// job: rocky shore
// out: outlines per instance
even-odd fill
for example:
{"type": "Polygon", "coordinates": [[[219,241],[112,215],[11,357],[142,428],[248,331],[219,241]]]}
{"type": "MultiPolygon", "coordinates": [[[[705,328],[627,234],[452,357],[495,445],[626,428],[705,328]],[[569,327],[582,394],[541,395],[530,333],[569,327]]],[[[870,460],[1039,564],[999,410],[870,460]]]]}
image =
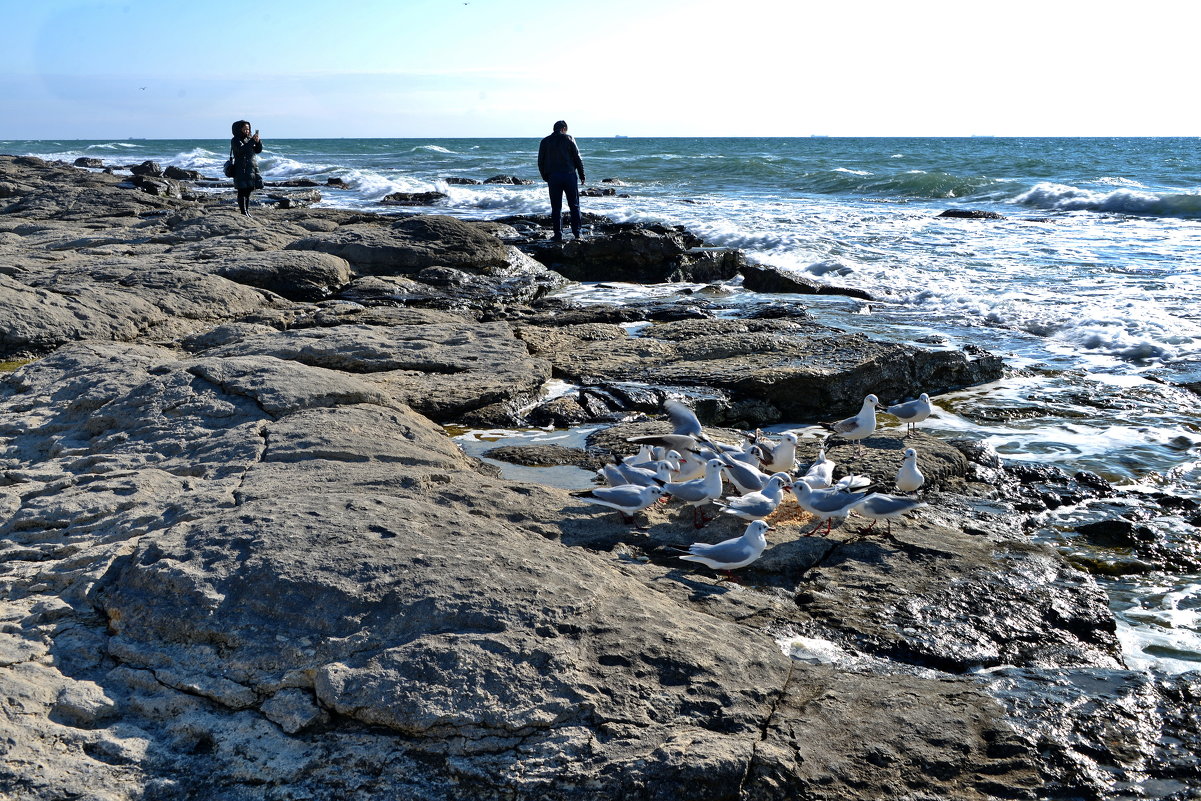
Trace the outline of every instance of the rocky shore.
{"type": "MultiPolygon", "coordinates": [[[[855,470],[888,485],[907,446],[920,449],[927,508],[866,536],[854,518],[822,537],[794,507],[775,522],[766,553],[732,582],[676,558],[671,548],[738,535],[743,527],[729,517],[694,531],[688,507],[658,504],[632,525],[560,488],[514,481],[461,451],[443,427],[606,424],[584,449],[550,458],[589,464],[624,453],[627,436],[669,430],[660,413],[665,396],[684,397],[718,438],[772,423],[805,424],[852,414],[869,391],[888,403],[1004,379],[998,356],[869,339],[820,326],[795,304],[725,305],[723,284],[740,276],[761,291],[806,291],[680,229],[590,220],[591,238],[556,246],[538,217],[474,223],[436,215],[379,216],[278,201],[243,219],[220,188],[194,177],[145,179],[0,155],[0,619],[0,797],[19,799],[690,799],[1201,799],[1201,675],[1164,676],[1125,668],[1107,599],[1090,575],[1024,534],[1029,518],[1070,499],[1118,496],[1097,476],[1008,466],[982,445],[886,427],[870,438],[855,470]],[[574,281],[684,282],[709,288],[630,306],[573,305],[554,294],[574,281]],[[576,387],[564,396],[544,395],[552,378],[576,387]]],[[[1097,532],[1154,553],[1154,543],[1118,523],[1097,532]]],[[[856,447],[841,443],[829,455],[846,464],[856,447]]],[[[799,459],[812,460],[817,442],[804,439],[799,459]]]]}

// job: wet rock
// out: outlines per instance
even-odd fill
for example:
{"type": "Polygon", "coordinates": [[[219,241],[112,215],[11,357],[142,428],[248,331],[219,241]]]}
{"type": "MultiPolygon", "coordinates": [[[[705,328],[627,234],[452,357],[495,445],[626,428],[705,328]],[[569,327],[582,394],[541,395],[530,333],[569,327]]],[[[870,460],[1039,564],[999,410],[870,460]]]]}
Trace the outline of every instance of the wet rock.
{"type": "Polygon", "coordinates": [[[605,197],[616,196],[616,189],[610,188],[594,187],[590,187],[580,191],[580,197],[605,197]]]}
{"type": "Polygon", "coordinates": [[[131,182],[144,192],[151,195],[164,197],[183,198],[183,189],[179,182],[173,179],[145,174],[135,174],[131,182]]]}
{"type": "Polygon", "coordinates": [[[449,185],[480,185],[481,181],[475,179],[462,177],[448,177],[443,180],[449,185]]]}
{"type": "Polygon", "coordinates": [[[946,218],[973,219],[1004,219],[1004,215],[997,212],[973,209],[948,209],[936,216],[946,218]]]}
{"type": "Polygon", "coordinates": [[[73,163],[73,166],[89,168],[102,168],[105,166],[103,160],[98,158],[82,157],[77,157],[73,163]]]}
{"type": "Polygon", "coordinates": [[[604,456],[578,449],[555,445],[531,445],[529,446],[504,446],[488,450],[483,454],[489,458],[520,465],[537,467],[560,466],[573,466],[589,470],[597,470],[607,461],[604,456]]]}
{"type": "Polygon", "coordinates": [[[162,177],[164,174],[163,168],[157,162],[151,161],[145,161],[139,164],[126,167],[135,176],[156,177],[162,177]]]}
{"type": "Polygon", "coordinates": [[[752,291],[766,293],[788,293],[814,295],[841,295],[868,300],[873,299],[870,293],[860,289],[849,287],[840,287],[810,280],[797,274],[759,265],[747,264],[741,268],[745,288],[752,291]]]}
{"type": "Polygon", "coordinates": [[[524,185],[529,185],[535,182],[514,176],[497,175],[484,180],[484,184],[524,185]]]}
{"type": "Polygon", "coordinates": [[[163,172],[164,177],[179,181],[200,181],[202,177],[199,171],[184,169],[170,164],[163,172]]]}
{"type": "Polygon", "coordinates": [[[1141,541],[1154,540],[1154,533],[1148,528],[1144,526],[1137,526],[1128,520],[1118,519],[1113,519],[1084,524],[1078,527],[1076,531],[1092,544],[1097,546],[1111,548],[1116,547],[1123,548],[1135,547],[1141,541]]]}
{"type": "Polygon", "coordinates": [[[524,248],[531,256],[552,269],[575,281],[626,281],[638,283],[691,282],[703,283],[734,278],[745,263],[745,257],[737,250],[701,248],[703,242],[682,229],[658,225],[628,224],[608,224],[596,230],[590,238],[581,241],[571,240],[561,243],[545,242],[524,248]]]}
{"type": "Polygon", "coordinates": [[[418,193],[394,192],[383,197],[379,202],[385,205],[412,206],[422,206],[433,205],[448,198],[446,194],[438,192],[422,192],[418,193]]]}

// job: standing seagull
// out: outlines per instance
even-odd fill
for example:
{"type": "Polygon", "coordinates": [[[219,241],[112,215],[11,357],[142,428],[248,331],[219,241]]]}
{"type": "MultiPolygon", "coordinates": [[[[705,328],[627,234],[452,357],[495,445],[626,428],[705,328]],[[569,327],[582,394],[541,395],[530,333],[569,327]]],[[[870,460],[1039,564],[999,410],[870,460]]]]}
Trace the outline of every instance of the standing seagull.
{"type": "Polygon", "coordinates": [[[742,536],[726,540],[717,544],[695,543],[688,548],[689,553],[678,558],[700,563],[717,570],[728,571],[748,565],[760,557],[766,547],[765,533],[770,529],[764,521],[757,520],[750,523],[742,536]]]}
{"type": "Polygon", "coordinates": [[[883,409],[876,395],[870,394],[865,397],[861,409],[855,416],[833,423],[822,424],[836,435],[844,439],[858,442],[857,456],[862,455],[863,447],[861,440],[870,436],[876,429],[876,409],[883,409]]]}
{"type": "Polygon", "coordinates": [[[725,503],[717,502],[724,512],[749,521],[761,520],[771,515],[780,504],[786,488],[790,490],[790,475],[780,472],[771,476],[763,489],[740,496],[728,496],[725,503]]]}
{"type": "Polygon", "coordinates": [[[924,483],[924,477],[917,466],[917,451],[913,448],[909,448],[904,451],[903,462],[895,478],[895,484],[900,491],[907,493],[916,492],[924,483]]]}
{"type": "Polygon", "coordinates": [[[923,421],[929,417],[933,410],[928,393],[922,393],[917,399],[891,406],[886,409],[887,413],[896,417],[907,424],[907,430],[906,437],[916,431],[916,424],[923,421]]]}
{"type": "Polygon", "coordinates": [[[723,487],[721,474],[722,462],[715,458],[709,460],[706,464],[704,476],[690,481],[665,484],[662,489],[666,493],[687,503],[693,507],[694,527],[699,529],[708,521],[699,507],[721,496],[723,487]]]}
{"type": "Polygon", "coordinates": [[[658,486],[639,486],[627,484],[614,487],[601,487],[578,494],[585,502],[609,507],[617,510],[621,513],[623,522],[632,522],[635,513],[649,507],[662,497],[665,491],[658,486]]]}
{"type": "Polygon", "coordinates": [[[771,472],[793,471],[796,466],[796,455],[797,435],[792,432],[784,432],[779,442],[774,444],[764,455],[762,469],[771,472]]]}
{"type": "Polygon", "coordinates": [[[860,533],[866,533],[872,530],[879,519],[886,519],[888,523],[887,535],[891,537],[891,520],[900,517],[913,510],[928,505],[923,502],[910,498],[888,495],[873,492],[854,505],[853,510],[866,517],[871,518],[873,522],[860,533]]]}
{"type": "Polygon", "coordinates": [[[845,491],[841,489],[813,490],[800,478],[791,486],[799,506],[818,520],[819,524],[804,536],[809,536],[815,533],[823,521],[827,524],[825,534],[829,534],[834,520],[841,520],[847,517],[854,506],[867,497],[866,493],[845,491]]]}

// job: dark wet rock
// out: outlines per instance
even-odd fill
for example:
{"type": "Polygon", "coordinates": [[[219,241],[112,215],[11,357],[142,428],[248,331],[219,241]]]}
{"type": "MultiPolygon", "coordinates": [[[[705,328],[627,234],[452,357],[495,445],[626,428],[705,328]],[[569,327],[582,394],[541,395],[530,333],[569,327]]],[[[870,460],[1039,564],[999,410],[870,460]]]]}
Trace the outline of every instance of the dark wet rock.
{"type": "Polygon", "coordinates": [[[1167,678],[1137,671],[1119,671],[1076,668],[1051,673],[1021,668],[1007,668],[982,675],[981,684],[1019,720],[1005,735],[1006,748],[1016,752],[1036,750],[1044,757],[1039,760],[1042,798],[1130,798],[1145,797],[1183,799],[1196,797],[1188,788],[1196,788],[1201,777],[1201,761],[1198,756],[1201,739],[1191,727],[1179,725],[1182,718],[1195,714],[1197,701],[1201,699],[1201,681],[1196,673],[1167,678]]]}
{"type": "Polygon", "coordinates": [[[544,242],[522,247],[534,258],[572,280],[583,281],[625,281],[639,283],[690,282],[700,283],[727,280],[737,275],[745,262],[745,257],[738,250],[702,248],[703,242],[683,229],[657,225],[631,224],[608,224],[597,228],[589,238],[581,241],[569,240],[562,243],[544,242]]]}
{"type": "Polygon", "coordinates": [[[857,288],[836,286],[807,279],[795,273],[748,263],[740,269],[744,279],[743,286],[748,290],[765,293],[789,293],[813,295],[842,295],[867,300],[873,299],[870,293],[857,288]]]}
{"type": "Polygon", "coordinates": [[[413,206],[422,206],[433,205],[447,199],[448,195],[438,192],[421,192],[417,193],[395,192],[383,197],[379,202],[384,205],[413,206]]]}
{"type": "Polygon", "coordinates": [[[179,181],[200,181],[202,177],[199,171],[184,169],[170,164],[163,172],[164,177],[179,181]]]}
{"type": "Polygon", "coordinates": [[[271,187],[282,187],[311,188],[321,186],[319,183],[310,179],[289,179],[289,180],[265,183],[264,186],[271,187]]]}
{"type": "Polygon", "coordinates": [[[857,411],[865,394],[874,393],[887,403],[926,392],[934,394],[999,378],[1002,360],[991,355],[971,357],[956,351],[930,351],[909,346],[871,341],[862,336],[831,333],[815,334],[810,326],[786,320],[710,320],[672,322],[653,326],[630,338],[622,328],[517,327],[534,352],[552,361],[557,376],[576,384],[630,382],[691,387],[728,398],[745,416],[732,417],[720,422],[747,427],[786,421],[834,420],[857,411]]]}
{"type": "Polygon", "coordinates": [[[1024,511],[1035,512],[1079,504],[1087,500],[1112,495],[1112,487],[1097,475],[1084,472],[1071,476],[1057,466],[1044,464],[1015,462],[1004,464],[1004,473],[1017,482],[1014,495],[1018,498],[1018,507],[1024,511]]]}
{"type": "Polygon", "coordinates": [[[163,168],[157,162],[151,161],[145,161],[139,164],[128,166],[127,169],[135,176],[158,177],[162,177],[164,174],[163,168]]]}
{"type": "Polygon", "coordinates": [[[77,157],[73,163],[73,166],[89,168],[102,168],[105,166],[103,160],[98,158],[82,157],[77,157]]]}
{"type": "Polygon", "coordinates": [[[1155,535],[1152,530],[1144,526],[1137,526],[1128,520],[1118,519],[1111,519],[1081,525],[1075,530],[1093,545],[1110,548],[1124,548],[1135,547],[1142,541],[1153,540],[1155,535]]]}
{"type": "Polygon", "coordinates": [[[176,180],[169,178],[156,176],[148,174],[135,174],[131,182],[142,191],[148,194],[161,197],[184,198],[184,191],[182,185],[176,180]]]}
{"type": "Polygon", "coordinates": [[[461,177],[448,177],[443,180],[449,185],[480,185],[482,182],[476,179],[461,177]]]}
{"type": "Polygon", "coordinates": [[[616,189],[611,188],[593,187],[582,189],[579,193],[581,197],[609,197],[618,195],[616,189]]]}
{"type": "Polygon", "coordinates": [[[1005,219],[1003,215],[997,212],[973,209],[948,209],[936,216],[940,217],[947,218],[972,219],[1005,219]]]}
{"type": "Polygon", "coordinates": [[[342,178],[338,177],[328,177],[325,186],[332,188],[337,188],[341,189],[348,188],[348,186],[342,178]]]}
{"type": "Polygon", "coordinates": [[[483,453],[486,457],[519,465],[540,467],[553,466],[574,466],[590,470],[597,470],[607,461],[604,456],[579,449],[555,445],[530,445],[528,446],[504,446],[491,449],[483,453]]]}
{"type": "Polygon", "coordinates": [[[524,185],[529,185],[535,182],[514,176],[498,175],[489,178],[483,181],[484,184],[524,185]]]}

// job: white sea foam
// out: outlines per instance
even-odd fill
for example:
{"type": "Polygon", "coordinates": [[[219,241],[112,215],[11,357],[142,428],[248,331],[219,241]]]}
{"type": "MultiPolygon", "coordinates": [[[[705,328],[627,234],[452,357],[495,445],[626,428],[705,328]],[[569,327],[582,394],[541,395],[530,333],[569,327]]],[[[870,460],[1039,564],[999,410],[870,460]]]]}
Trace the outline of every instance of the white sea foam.
{"type": "Polygon", "coordinates": [[[777,639],[777,643],[784,654],[796,660],[813,664],[835,664],[851,662],[855,657],[837,644],[829,640],[800,636],[788,636],[777,639]]]}
{"type": "Polygon", "coordinates": [[[1118,189],[1111,192],[1101,192],[1067,185],[1043,182],[1013,198],[1013,203],[1061,212],[1082,211],[1149,216],[1193,218],[1201,218],[1201,195],[1185,193],[1179,194],[1159,194],[1127,188],[1118,189]]]}
{"type": "Polygon", "coordinates": [[[860,176],[869,176],[874,174],[872,172],[863,170],[856,170],[840,167],[835,169],[832,171],[860,176]]]}
{"type": "Polygon", "coordinates": [[[411,152],[415,152],[424,151],[447,154],[454,154],[454,152],[444,147],[437,145],[422,145],[412,148],[411,152]]]}

